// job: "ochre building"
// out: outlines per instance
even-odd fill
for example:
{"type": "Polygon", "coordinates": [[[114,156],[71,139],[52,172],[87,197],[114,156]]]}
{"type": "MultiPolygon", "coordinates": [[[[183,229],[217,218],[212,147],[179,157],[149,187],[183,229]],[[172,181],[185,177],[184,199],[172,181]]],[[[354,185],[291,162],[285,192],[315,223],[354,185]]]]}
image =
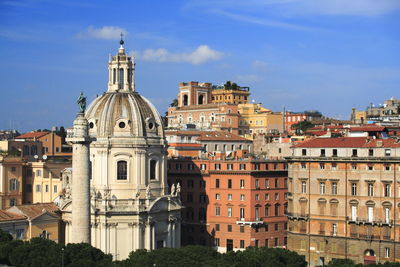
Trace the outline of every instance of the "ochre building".
{"type": "Polygon", "coordinates": [[[287,158],[289,162],[289,219],[288,248],[304,256],[311,266],[323,265],[335,258],[347,258],[359,263],[394,261],[400,261],[399,226],[398,222],[399,212],[399,183],[400,141],[393,139],[377,139],[366,137],[343,137],[339,138],[318,138],[306,141],[293,147],[293,156],[287,158]]]}

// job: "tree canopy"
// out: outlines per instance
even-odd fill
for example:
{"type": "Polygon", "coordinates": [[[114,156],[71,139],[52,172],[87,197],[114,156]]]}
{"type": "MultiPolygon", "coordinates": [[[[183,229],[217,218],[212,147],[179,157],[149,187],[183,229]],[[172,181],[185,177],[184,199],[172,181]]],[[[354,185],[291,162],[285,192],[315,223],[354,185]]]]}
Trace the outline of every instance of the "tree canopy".
{"type": "Polygon", "coordinates": [[[310,121],[304,120],[302,121],[292,125],[291,128],[296,130],[296,133],[302,133],[306,132],[306,131],[314,126],[310,121]]]}

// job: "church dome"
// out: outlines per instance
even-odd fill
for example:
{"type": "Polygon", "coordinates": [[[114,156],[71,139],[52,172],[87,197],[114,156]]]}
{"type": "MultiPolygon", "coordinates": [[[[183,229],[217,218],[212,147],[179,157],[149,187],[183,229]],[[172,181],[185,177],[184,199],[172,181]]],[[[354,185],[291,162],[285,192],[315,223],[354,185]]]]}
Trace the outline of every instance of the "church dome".
{"type": "Polygon", "coordinates": [[[135,91],[135,81],[134,77],[135,67],[134,58],[126,54],[123,45],[121,41],[121,45],[116,56],[110,57],[108,65],[109,75],[108,90],[92,102],[86,111],[85,116],[89,123],[89,136],[98,138],[119,137],[155,137],[164,138],[162,119],[155,107],[145,98],[135,91]]]}
{"type": "Polygon", "coordinates": [[[136,92],[130,91],[115,91],[111,92],[107,92],[95,99],[88,108],[85,115],[89,123],[89,135],[93,137],[139,137],[143,136],[164,137],[162,122],[161,116],[151,102],[136,92]]]}

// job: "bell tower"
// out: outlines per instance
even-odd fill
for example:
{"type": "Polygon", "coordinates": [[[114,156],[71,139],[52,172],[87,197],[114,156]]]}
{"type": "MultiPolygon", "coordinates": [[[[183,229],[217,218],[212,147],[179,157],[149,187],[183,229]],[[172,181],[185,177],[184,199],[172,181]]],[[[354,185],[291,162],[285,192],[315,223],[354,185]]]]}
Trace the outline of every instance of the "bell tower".
{"type": "Polygon", "coordinates": [[[122,38],[123,34],[121,33],[120,47],[116,56],[110,56],[108,65],[109,73],[108,92],[128,92],[135,91],[135,87],[134,74],[135,68],[134,57],[130,57],[125,53],[124,42],[122,38]]]}

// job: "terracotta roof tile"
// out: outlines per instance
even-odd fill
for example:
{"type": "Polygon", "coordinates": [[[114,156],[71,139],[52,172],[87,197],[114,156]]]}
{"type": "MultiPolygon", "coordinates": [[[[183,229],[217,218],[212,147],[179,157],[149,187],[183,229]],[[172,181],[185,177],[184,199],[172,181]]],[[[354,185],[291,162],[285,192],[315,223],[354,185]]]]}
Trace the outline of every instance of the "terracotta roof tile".
{"type": "Polygon", "coordinates": [[[58,216],[58,214],[56,213],[59,209],[57,205],[56,204],[51,202],[52,203],[40,203],[32,204],[20,205],[12,207],[8,210],[19,210],[21,214],[23,214],[29,218],[34,218],[42,214],[44,209],[48,212],[58,216]]]}
{"type": "Polygon", "coordinates": [[[23,134],[19,136],[15,137],[15,139],[24,139],[35,138],[39,138],[48,134],[50,133],[48,132],[29,132],[24,134],[23,134]]]}
{"type": "Polygon", "coordinates": [[[10,221],[17,220],[25,220],[26,218],[25,216],[15,213],[4,210],[0,210],[0,222],[10,221]]]}
{"type": "Polygon", "coordinates": [[[316,138],[305,141],[294,146],[296,148],[340,148],[338,147],[345,148],[367,148],[382,147],[393,148],[400,147],[400,142],[398,142],[394,139],[373,139],[366,137],[341,137],[339,138],[316,138]]]}

